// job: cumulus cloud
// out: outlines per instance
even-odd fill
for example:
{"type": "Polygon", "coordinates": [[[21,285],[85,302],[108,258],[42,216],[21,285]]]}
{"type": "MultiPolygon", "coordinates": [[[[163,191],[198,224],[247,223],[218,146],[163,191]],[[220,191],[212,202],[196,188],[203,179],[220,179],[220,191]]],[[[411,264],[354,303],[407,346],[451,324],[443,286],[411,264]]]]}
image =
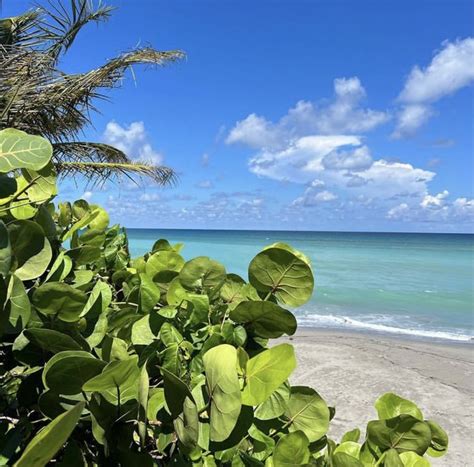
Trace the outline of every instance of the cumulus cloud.
{"type": "Polygon", "coordinates": [[[104,142],[113,146],[119,149],[129,156],[131,159],[143,161],[158,165],[163,162],[163,156],[158,152],[154,150],[148,139],[144,123],[140,121],[133,122],[129,125],[122,126],[114,121],[110,121],[106,126],[103,136],[104,142]]]}
{"type": "Polygon", "coordinates": [[[470,37],[463,40],[458,40],[454,42],[444,42],[441,50],[435,54],[430,64],[424,70],[418,66],[413,67],[398,98],[399,102],[404,104],[398,115],[397,127],[392,135],[396,137],[410,136],[420,127],[435,113],[432,108],[432,104],[442,98],[452,94],[462,88],[471,84],[474,80],[474,38],[470,37]]]}
{"type": "Polygon", "coordinates": [[[254,113],[248,115],[245,119],[238,121],[230,131],[226,139],[227,144],[241,143],[255,149],[265,148],[274,150],[283,148],[296,138],[307,135],[318,134],[324,135],[365,133],[386,122],[391,117],[386,111],[378,111],[362,107],[362,102],[366,96],[366,92],[357,76],[351,78],[340,78],[334,80],[334,98],[327,103],[319,105],[308,101],[301,100],[292,108],[276,123],[254,113]]]}

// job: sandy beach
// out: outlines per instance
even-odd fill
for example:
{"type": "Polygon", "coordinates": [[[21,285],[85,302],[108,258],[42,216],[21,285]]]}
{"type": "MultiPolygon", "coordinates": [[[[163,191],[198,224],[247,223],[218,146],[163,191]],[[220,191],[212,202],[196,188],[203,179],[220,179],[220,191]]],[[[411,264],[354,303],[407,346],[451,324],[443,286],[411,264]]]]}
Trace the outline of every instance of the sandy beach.
{"type": "Polygon", "coordinates": [[[293,338],[283,338],[279,341],[291,342],[296,348],[298,366],[292,379],[292,384],[301,384],[313,386],[326,400],[328,404],[336,407],[336,415],[331,424],[330,435],[337,439],[345,432],[356,427],[363,429],[368,421],[377,417],[373,404],[377,397],[386,392],[394,392],[417,403],[426,418],[435,420],[447,431],[450,438],[449,452],[444,458],[431,459],[434,466],[464,467],[474,465],[474,345],[410,340],[391,336],[333,331],[323,331],[300,328],[293,338]]]}

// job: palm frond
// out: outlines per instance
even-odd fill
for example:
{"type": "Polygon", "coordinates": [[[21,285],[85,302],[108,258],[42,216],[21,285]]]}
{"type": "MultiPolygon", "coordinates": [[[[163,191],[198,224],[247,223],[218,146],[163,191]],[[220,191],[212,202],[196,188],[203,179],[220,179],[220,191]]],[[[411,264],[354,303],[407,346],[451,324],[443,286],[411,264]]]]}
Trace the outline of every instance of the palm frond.
{"type": "Polygon", "coordinates": [[[94,22],[106,21],[109,17],[113,8],[108,6],[103,6],[100,0],[96,6],[92,0],[71,0],[69,8],[65,8],[62,2],[54,2],[49,0],[46,7],[40,7],[43,14],[43,20],[39,23],[38,28],[42,32],[49,43],[47,51],[54,60],[57,60],[60,54],[67,51],[74,41],[77,35],[83,27],[89,23],[94,22]]]}
{"type": "Polygon", "coordinates": [[[103,143],[81,142],[64,142],[53,144],[53,160],[58,163],[62,161],[65,162],[98,162],[121,163],[128,163],[130,160],[124,152],[112,146],[103,143]]]}
{"type": "Polygon", "coordinates": [[[99,184],[111,180],[118,180],[124,176],[135,182],[137,177],[151,179],[158,184],[163,186],[174,185],[177,179],[177,175],[171,168],[164,166],[154,166],[144,162],[113,163],[101,162],[55,162],[57,173],[62,177],[85,177],[94,184],[99,184]]]}
{"type": "Polygon", "coordinates": [[[21,15],[4,19],[0,19],[0,46],[4,46],[19,45],[32,47],[41,44],[44,39],[43,34],[39,29],[39,25],[41,21],[41,10],[38,9],[28,11],[21,15]]]}

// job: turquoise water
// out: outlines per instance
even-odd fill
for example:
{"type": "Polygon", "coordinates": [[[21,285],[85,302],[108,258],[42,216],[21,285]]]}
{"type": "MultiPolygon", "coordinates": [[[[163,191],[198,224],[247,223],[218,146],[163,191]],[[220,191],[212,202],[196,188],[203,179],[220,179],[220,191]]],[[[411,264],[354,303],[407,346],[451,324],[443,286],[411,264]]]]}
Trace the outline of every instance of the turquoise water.
{"type": "Polygon", "coordinates": [[[229,271],[247,278],[247,264],[262,247],[277,241],[283,241],[302,251],[311,258],[315,274],[316,290],[310,302],[295,311],[301,326],[354,329],[402,334],[440,339],[468,341],[474,338],[474,235],[430,234],[248,231],[161,230],[128,229],[131,249],[134,256],[147,252],[157,238],[166,238],[173,242],[185,242],[182,253],[186,259],[202,255],[209,256],[223,263],[229,271]]]}

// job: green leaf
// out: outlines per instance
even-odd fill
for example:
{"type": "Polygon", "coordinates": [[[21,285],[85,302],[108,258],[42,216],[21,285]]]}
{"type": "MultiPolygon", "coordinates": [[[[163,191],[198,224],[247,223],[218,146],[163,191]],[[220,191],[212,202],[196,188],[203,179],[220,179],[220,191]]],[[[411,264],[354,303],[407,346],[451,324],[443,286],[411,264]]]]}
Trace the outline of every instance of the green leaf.
{"type": "Polygon", "coordinates": [[[9,272],[11,264],[11,256],[12,252],[8,230],[2,220],[0,220],[0,275],[7,276],[9,272]]]}
{"type": "Polygon", "coordinates": [[[57,353],[69,350],[82,350],[81,346],[71,337],[68,335],[55,330],[43,328],[30,328],[24,331],[24,334],[30,342],[44,350],[53,353],[57,353]]]}
{"type": "Polygon", "coordinates": [[[230,313],[230,318],[237,323],[245,323],[247,327],[255,334],[264,338],[275,338],[280,337],[284,334],[292,335],[295,333],[297,326],[296,318],[292,313],[271,302],[265,301],[243,301],[230,313]]]}
{"type": "Polygon", "coordinates": [[[146,263],[146,273],[149,277],[153,279],[157,273],[166,270],[174,271],[179,272],[182,268],[185,263],[184,259],[178,254],[172,251],[158,251],[149,257],[146,263]]]}
{"type": "Polygon", "coordinates": [[[301,466],[307,464],[310,458],[309,444],[309,440],[302,431],[296,431],[283,436],[282,436],[276,444],[273,456],[273,462],[276,467],[288,467],[301,466]]]}
{"type": "Polygon", "coordinates": [[[218,291],[223,284],[226,278],[225,268],[219,263],[207,257],[202,256],[193,259],[185,263],[178,276],[182,286],[186,289],[194,291],[203,291],[208,294],[212,295],[214,292],[218,291]]]}
{"type": "Polygon", "coordinates": [[[393,393],[386,393],[377,399],[375,403],[375,407],[377,411],[379,419],[382,420],[390,419],[402,414],[408,414],[419,420],[423,421],[423,414],[414,403],[399,396],[393,393]]]}
{"type": "Polygon", "coordinates": [[[142,273],[139,275],[140,279],[139,299],[140,309],[140,313],[150,313],[158,302],[160,298],[161,293],[159,288],[147,274],[142,273]]]}
{"type": "Polygon", "coordinates": [[[15,467],[20,467],[45,466],[56,454],[62,447],[73,431],[79,419],[84,408],[84,403],[80,402],[68,411],[60,415],[56,418],[35,436],[26,447],[20,459],[15,463],[15,467]]]}
{"type": "Polygon", "coordinates": [[[331,460],[332,462],[332,467],[364,467],[364,465],[356,458],[346,453],[342,452],[339,452],[334,454],[331,460]]]}
{"type": "Polygon", "coordinates": [[[22,281],[14,274],[10,278],[7,291],[7,300],[9,300],[9,322],[12,327],[18,330],[24,329],[30,318],[31,308],[27,293],[22,281]]]}
{"type": "Polygon", "coordinates": [[[189,450],[193,449],[197,446],[199,434],[199,419],[198,412],[195,402],[188,397],[186,397],[183,403],[181,412],[174,421],[174,427],[181,443],[189,450]]]}
{"type": "Polygon", "coordinates": [[[82,317],[86,315],[91,311],[99,314],[104,313],[110,304],[112,300],[112,292],[110,286],[106,283],[100,280],[99,279],[94,286],[79,316],[82,317]]]}
{"type": "Polygon", "coordinates": [[[131,336],[131,342],[135,345],[148,345],[155,341],[157,337],[152,331],[150,324],[150,315],[146,315],[138,320],[132,325],[131,336]]]}
{"type": "Polygon", "coordinates": [[[41,276],[46,270],[52,258],[52,252],[50,244],[45,235],[41,227],[35,222],[26,220],[19,220],[9,224],[8,228],[10,237],[12,251],[15,258],[16,276],[23,281],[34,279],[41,276]]]}
{"type": "Polygon", "coordinates": [[[210,413],[210,439],[217,442],[223,441],[230,435],[236,424],[241,410],[241,395],[237,371],[237,354],[235,348],[227,344],[223,344],[212,348],[205,353],[203,357],[204,366],[211,404],[210,413]]]}
{"type": "Polygon", "coordinates": [[[361,432],[360,433],[360,429],[357,428],[355,429],[345,433],[342,438],[341,441],[341,443],[348,441],[352,441],[357,443],[359,441],[361,432]]]}
{"type": "Polygon", "coordinates": [[[108,364],[101,373],[88,381],[84,384],[82,389],[87,392],[100,392],[103,397],[109,402],[115,405],[119,404],[123,404],[129,400],[137,399],[138,395],[138,384],[140,371],[137,365],[137,357],[132,357],[127,360],[119,361],[114,361],[108,364]]]}
{"type": "Polygon", "coordinates": [[[172,373],[164,368],[161,368],[161,372],[164,380],[164,392],[166,403],[171,414],[175,419],[183,410],[184,402],[187,396],[194,403],[194,399],[187,385],[182,380],[172,373]]]}
{"type": "Polygon", "coordinates": [[[49,162],[52,156],[52,147],[48,140],[42,137],[30,135],[22,131],[10,128],[0,131],[0,173],[7,173],[17,169],[25,168],[35,170],[40,170],[49,162]]]}
{"type": "Polygon", "coordinates": [[[89,227],[90,229],[97,230],[101,231],[106,229],[109,224],[109,216],[107,212],[101,207],[97,205],[90,205],[91,211],[98,211],[93,220],[90,222],[89,227]]]}
{"type": "Polygon", "coordinates": [[[90,347],[93,348],[97,346],[101,343],[105,336],[107,332],[108,326],[108,321],[106,313],[99,314],[99,316],[90,335],[85,338],[90,347]]]}
{"type": "Polygon", "coordinates": [[[440,457],[446,454],[448,447],[449,441],[447,433],[435,422],[431,420],[427,420],[426,422],[429,426],[431,431],[432,436],[430,446],[427,452],[429,456],[436,457],[440,457]]]}
{"type": "Polygon", "coordinates": [[[326,434],[328,430],[330,417],[329,410],[325,402],[316,391],[311,388],[302,386],[295,386],[291,388],[291,393],[285,413],[287,420],[288,430],[295,431],[299,430],[303,431],[308,438],[310,442],[316,441],[326,434]]]}
{"type": "Polygon", "coordinates": [[[165,402],[164,389],[162,388],[155,388],[153,393],[148,401],[147,412],[147,417],[149,420],[156,421],[156,417],[159,410],[160,410],[165,406],[165,402]]]}
{"type": "Polygon", "coordinates": [[[42,285],[36,289],[32,297],[32,303],[34,307],[44,315],[53,315],[59,317],[62,321],[71,322],[79,320],[81,313],[87,301],[87,297],[85,293],[67,284],[58,282],[50,282],[42,285]]]}
{"type": "Polygon", "coordinates": [[[29,201],[35,203],[43,203],[57,194],[56,173],[55,169],[52,163],[49,163],[43,168],[37,171],[31,170],[23,170],[22,173],[27,183],[31,185],[26,191],[29,201]]]}
{"type": "Polygon", "coordinates": [[[280,417],[285,412],[287,404],[289,400],[290,396],[290,391],[291,389],[289,384],[286,382],[270,394],[270,397],[257,407],[255,411],[255,417],[261,420],[268,420],[280,417]]]}
{"type": "Polygon", "coordinates": [[[138,430],[140,438],[142,448],[144,448],[146,443],[147,425],[147,409],[149,390],[149,378],[145,363],[140,370],[140,374],[138,388],[138,400],[139,404],[138,417],[138,430]]]}
{"type": "Polygon", "coordinates": [[[50,269],[50,270],[44,282],[52,281],[50,282],[60,282],[64,280],[72,270],[73,264],[71,258],[65,255],[62,251],[57,257],[50,269]]]}
{"type": "Polygon", "coordinates": [[[356,442],[350,441],[345,441],[340,444],[334,451],[334,453],[342,452],[351,456],[358,459],[359,457],[360,450],[361,446],[356,442]]]}
{"type": "Polygon", "coordinates": [[[86,214],[79,220],[73,224],[69,230],[64,233],[62,240],[64,241],[72,237],[75,232],[80,230],[88,226],[100,213],[98,209],[93,211],[86,214]]]}
{"type": "Polygon", "coordinates": [[[249,360],[247,364],[245,375],[245,385],[242,394],[242,403],[251,406],[257,405],[269,398],[273,391],[274,391],[285,382],[296,367],[296,361],[293,347],[288,344],[281,344],[264,351],[249,360]]]}
{"type": "MultiPolygon", "coordinates": [[[[422,457],[414,452],[404,452],[399,455],[404,467],[430,467],[430,462],[426,459],[422,457]]],[[[390,465],[386,467],[391,467],[390,465]]]]}
{"type": "Polygon", "coordinates": [[[395,449],[390,449],[386,451],[385,451],[382,457],[384,464],[383,462],[384,467],[404,467],[404,465],[398,453],[395,449]]]}
{"type": "Polygon", "coordinates": [[[430,445],[431,437],[431,431],[428,424],[415,418],[410,415],[403,414],[391,419],[385,420],[370,421],[367,426],[367,438],[369,441],[383,450],[394,448],[400,453],[406,451],[413,451],[418,454],[423,455],[430,445]]]}
{"type": "Polygon", "coordinates": [[[267,295],[274,295],[281,303],[294,307],[299,306],[308,301],[312,294],[314,285],[314,279],[310,266],[298,256],[286,249],[272,247],[264,250],[257,255],[251,262],[249,266],[249,282],[260,292],[267,295]]]}
{"type": "Polygon", "coordinates": [[[59,394],[70,395],[80,393],[84,383],[100,373],[106,364],[101,360],[94,358],[90,353],[79,351],[64,351],[58,353],[48,361],[43,370],[43,380],[46,387],[59,394]]]}

